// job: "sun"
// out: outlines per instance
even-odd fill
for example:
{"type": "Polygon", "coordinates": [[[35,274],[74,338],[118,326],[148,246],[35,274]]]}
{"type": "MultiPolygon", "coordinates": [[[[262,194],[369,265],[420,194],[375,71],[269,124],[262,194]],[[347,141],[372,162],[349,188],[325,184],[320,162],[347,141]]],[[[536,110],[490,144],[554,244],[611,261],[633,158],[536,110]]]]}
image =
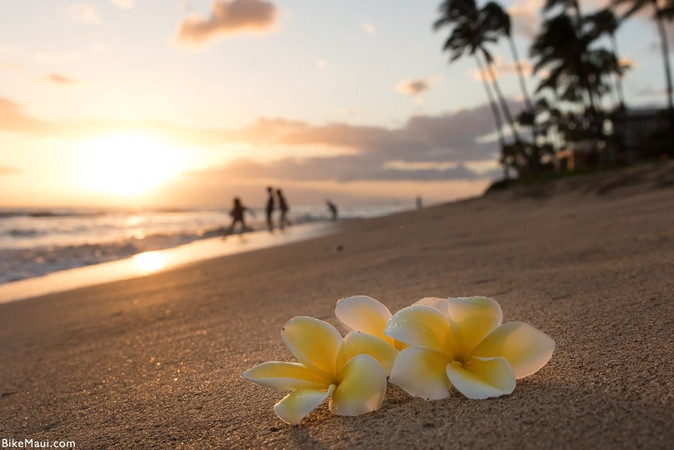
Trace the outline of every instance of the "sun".
{"type": "Polygon", "coordinates": [[[182,167],[180,153],[174,148],[165,144],[150,136],[126,134],[102,137],[87,142],[83,145],[82,168],[84,183],[88,189],[109,194],[124,196],[130,196],[143,194],[174,178],[180,171],[182,167]]]}

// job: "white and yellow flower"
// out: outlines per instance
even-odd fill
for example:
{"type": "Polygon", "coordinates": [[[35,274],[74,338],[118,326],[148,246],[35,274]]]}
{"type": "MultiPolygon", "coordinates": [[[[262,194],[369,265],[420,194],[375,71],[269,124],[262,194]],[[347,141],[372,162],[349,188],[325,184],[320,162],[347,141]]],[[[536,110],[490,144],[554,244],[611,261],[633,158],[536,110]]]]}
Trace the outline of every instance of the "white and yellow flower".
{"type": "MultiPolygon", "coordinates": [[[[406,347],[405,344],[386,335],[384,331],[392,315],[390,311],[387,307],[377,300],[368,296],[359,295],[343,298],[337,301],[335,312],[336,317],[348,331],[358,331],[378,338],[389,344],[396,353],[406,347]]],[[[393,360],[391,360],[391,364],[382,366],[389,376],[393,365],[393,360]]]]}
{"type": "Polygon", "coordinates": [[[245,378],[267,387],[293,391],[274,406],[274,411],[284,421],[290,424],[299,424],[304,417],[329,397],[329,410],[338,415],[353,416],[377,410],[382,404],[387,385],[385,372],[381,365],[390,367],[395,356],[389,345],[381,340],[364,333],[352,332],[343,338],[333,326],[326,322],[310,317],[295,317],[286,323],[281,333],[283,341],[300,363],[271,361],[255,366],[242,374],[245,378]]]}
{"type": "Polygon", "coordinates": [[[473,399],[481,399],[509,394],[514,390],[517,379],[533,374],[546,364],[551,356],[555,346],[554,340],[534,327],[522,322],[510,322],[502,325],[502,309],[495,300],[484,297],[468,297],[447,299],[425,298],[395,314],[387,324],[385,334],[410,346],[398,354],[389,380],[412,395],[429,399],[440,399],[448,397],[452,386],[467,397],[473,399]]]}

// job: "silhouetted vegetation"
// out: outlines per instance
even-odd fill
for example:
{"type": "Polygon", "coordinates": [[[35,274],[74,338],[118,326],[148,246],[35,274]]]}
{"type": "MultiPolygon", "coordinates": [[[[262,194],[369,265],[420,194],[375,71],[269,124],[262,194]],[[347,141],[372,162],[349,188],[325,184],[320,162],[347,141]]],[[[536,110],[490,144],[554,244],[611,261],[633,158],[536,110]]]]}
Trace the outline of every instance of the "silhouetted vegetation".
{"type": "MultiPolygon", "coordinates": [[[[442,49],[450,55],[450,63],[467,56],[474,59],[490,105],[501,151],[500,162],[504,169],[504,179],[508,180],[513,169],[520,178],[542,179],[550,172],[587,170],[673,156],[674,111],[670,65],[664,22],[674,20],[674,0],[660,4],[654,0],[615,0],[605,9],[585,14],[578,0],[547,0],[542,10],[543,22],[529,49],[533,66],[532,75],[537,75],[534,97],[529,94],[517,47],[513,39],[509,14],[497,3],[490,1],[481,6],[474,0],[444,0],[439,7],[439,16],[434,25],[435,30],[447,29],[449,33],[442,49]],[[625,100],[622,83],[630,64],[620,59],[616,35],[623,21],[644,8],[652,8],[660,35],[665,74],[667,97],[666,109],[630,110],[625,100]],[[518,116],[513,116],[513,105],[503,94],[494,65],[493,45],[504,38],[508,41],[512,61],[516,69],[524,106],[518,116]],[[620,8],[620,16],[614,8],[620,8]]],[[[506,180],[498,186],[510,184],[506,180]]]]}

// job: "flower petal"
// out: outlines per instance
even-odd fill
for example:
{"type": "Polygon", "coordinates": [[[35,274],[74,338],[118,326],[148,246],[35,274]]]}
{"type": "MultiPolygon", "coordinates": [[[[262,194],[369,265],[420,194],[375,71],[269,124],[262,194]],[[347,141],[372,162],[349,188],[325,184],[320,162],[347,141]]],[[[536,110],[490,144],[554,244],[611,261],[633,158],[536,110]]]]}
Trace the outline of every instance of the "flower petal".
{"type": "Polygon", "coordinates": [[[415,302],[412,306],[427,306],[432,307],[436,309],[442,313],[445,317],[449,317],[449,313],[448,298],[426,297],[415,302]]]}
{"type": "Polygon", "coordinates": [[[338,372],[351,358],[360,354],[366,354],[371,356],[381,365],[387,377],[390,374],[393,364],[398,352],[391,344],[375,336],[357,331],[351,331],[344,339],[338,360],[337,365],[338,372]]]}
{"type": "Polygon", "coordinates": [[[304,417],[317,407],[334,392],[335,385],[331,385],[325,389],[302,389],[291,393],[274,405],[274,410],[278,417],[285,422],[292,425],[296,425],[300,423],[304,417]]]}
{"type": "Polygon", "coordinates": [[[388,321],[392,316],[390,310],[380,302],[368,296],[353,296],[338,300],[335,310],[336,318],[350,331],[359,331],[376,336],[391,343],[392,339],[382,333],[388,321]]]}
{"type": "Polygon", "coordinates": [[[536,372],[548,362],[552,355],[555,345],[555,341],[547,335],[532,326],[522,322],[510,322],[502,325],[493,331],[475,348],[472,355],[479,357],[491,357],[500,356],[505,358],[511,366],[517,379],[523,378],[536,372]]]}
{"type": "Polygon", "coordinates": [[[497,397],[512,393],[516,383],[514,374],[512,369],[505,358],[498,357],[492,358],[484,358],[474,357],[463,367],[457,362],[447,365],[446,372],[449,379],[456,389],[470,399],[483,399],[491,397],[497,397]]]}
{"type": "Polygon", "coordinates": [[[331,379],[336,378],[336,362],[342,343],[342,337],[335,327],[328,323],[311,317],[301,316],[292,319],[286,323],[281,332],[281,337],[288,348],[300,363],[313,370],[318,372],[331,379]]]}
{"type": "Polygon", "coordinates": [[[333,394],[330,401],[330,409],[335,415],[352,416],[363,414],[378,409],[382,405],[387,386],[386,375],[377,361],[369,355],[360,354],[354,357],[347,362],[340,375],[340,382],[333,394]]]}
{"type": "Polygon", "coordinates": [[[243,373],[243,377],[260,385],[277,389],[289,390],[308,389],[318,389],[325,388],[329,385],[328,381],[301,364],[284,362],[271,361],[260,364],[250,369],[243,373]]]}
{"type": "Polygon", "coordinates": [[[485,297],[466,297],[462,298],[448,298],[448,310],[454,342],[457,347],[457,352],[462,358],[466,359],[478,343],[493,330],[501,324],[503,315],[500,305],[493,299],[485,297]]]}
{"type": "Polygon", "coordinates": [[[412,396],[421,397],[430,400],[448,398],[451,385],[446,374],[446,367],[450,361],[448,357],[441,353],[415,348],[408,348],[399,353],[395,361],[391,376],[390,382],[400,387],[412,396]]]}
{"type": "Polygon", "coordinates": [[[384,332],[387,335],[412,347],[416,347],[445,353],[451,355],[452,349],[450,325],[448,321],[437,309],[427,306],[411,306],[403,309],[394,315],[388,323],[384,332]]]}

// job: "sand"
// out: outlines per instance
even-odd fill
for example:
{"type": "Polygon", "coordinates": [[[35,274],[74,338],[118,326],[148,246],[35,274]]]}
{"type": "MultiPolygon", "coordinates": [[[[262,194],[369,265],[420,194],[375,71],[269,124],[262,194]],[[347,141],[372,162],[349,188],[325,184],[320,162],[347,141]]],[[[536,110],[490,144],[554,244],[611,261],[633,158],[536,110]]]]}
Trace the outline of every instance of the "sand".
{"type": "Polygon", "coordinates": [[[276,248],[226,257],[151,276],[0,305],[0,438],[76,441],[77,448],[366,448],[673,448],[674,431],[674,163],[665,163],[561,180],[422,210],[345,224],[339,234],[276,248]],[[242,379],[241,372],[265,360],[293,360],[278,336],[283,323],[295,315],[309,315],[335,323],[333,306],[338,298],[359,294],[374,296],[395,311],[424,296],[490,295],[502,304],[506,320],[524,320],[552,336],[558,344],[550,363],[537,373],[519,382],[512,395],[483,401],[469,400],[458,394],[432,403],[411,397],[390,385],[382,410],[358,417],[334,417],[323,404],[295,428],[277,419],[271,407],[285,394],[242,379]]]}

